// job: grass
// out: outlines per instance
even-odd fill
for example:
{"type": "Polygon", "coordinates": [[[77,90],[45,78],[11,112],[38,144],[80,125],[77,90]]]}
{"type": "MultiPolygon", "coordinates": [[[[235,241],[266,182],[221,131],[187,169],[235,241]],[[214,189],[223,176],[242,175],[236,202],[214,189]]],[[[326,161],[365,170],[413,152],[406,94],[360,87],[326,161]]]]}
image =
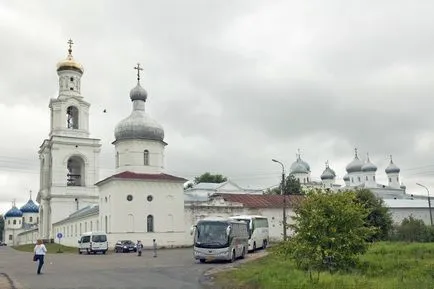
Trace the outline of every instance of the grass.
{"type": "MultiPolygon", "coordinates": [[[[49,254],[62,253],[77,253],[78,249],[75,247],[71,247],[60,245],[56,243],[47,243],[45,245],[47,249],[47,253],[49,254]]],[[[27,244],[25,245],[15,246],[11,247],[18,251],[29,252],[33,252],[33,250],[35,246],[34,244],[27,244]]]]}
{"type": "Polygon", "coordinates": [[[228,289],[281,289],[285,288],[300,289],[429,289],[434,288],[434,243],[398,243],[382,242],[373,245],[367,253],[360,258],[360,265],[348,273],[336,273],[332,275],[326,272],[320,273],[318,283],[312,283],[307,273],[296,268],[294,262],[290,260],[285,260],[281,257],[271,254],[259,260],[246,263],[234,270],[223,272],[215,276],[215,281],[219,288],[228,289]]]}

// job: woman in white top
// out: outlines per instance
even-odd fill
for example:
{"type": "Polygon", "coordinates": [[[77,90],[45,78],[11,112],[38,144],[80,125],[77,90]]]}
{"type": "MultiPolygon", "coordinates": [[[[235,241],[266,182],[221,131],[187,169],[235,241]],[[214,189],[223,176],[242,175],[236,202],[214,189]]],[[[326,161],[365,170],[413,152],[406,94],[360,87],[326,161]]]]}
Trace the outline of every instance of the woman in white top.
{"type": "Polygon", "coordinates": [[[42,240],[38,239],[37,242],[36,246],[34,247],[35,261],[39,261],[37,272],[37,274],[41,274],[41,270],[44,263],[44,258],[47,251],[46,247],[45,246],[42,241],[42,240]]]}

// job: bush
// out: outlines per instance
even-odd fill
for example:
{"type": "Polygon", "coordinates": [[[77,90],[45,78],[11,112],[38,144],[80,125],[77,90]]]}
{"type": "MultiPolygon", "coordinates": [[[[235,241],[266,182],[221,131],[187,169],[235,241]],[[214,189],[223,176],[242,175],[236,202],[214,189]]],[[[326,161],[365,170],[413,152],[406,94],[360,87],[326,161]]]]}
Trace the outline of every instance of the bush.
{"type": "Polygon", "coordinates": [[[394,241],[417,242],[434,242],[434,228],[425,224],[422,220],[414,218],[415,217],[411,216],[404,219],[399,226],[395,226],[393,232],[391,233],[390,240],[394,241]]]}

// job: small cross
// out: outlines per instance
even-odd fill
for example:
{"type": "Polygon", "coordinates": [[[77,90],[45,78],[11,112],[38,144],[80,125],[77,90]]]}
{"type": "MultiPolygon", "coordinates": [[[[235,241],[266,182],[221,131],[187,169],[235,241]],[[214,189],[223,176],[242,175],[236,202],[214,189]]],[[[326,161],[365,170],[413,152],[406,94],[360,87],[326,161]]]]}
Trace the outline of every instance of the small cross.
{"type": "Polygon", "coordinates": [[[70,55],[72,52],[72,45],[74,44],[72,40],[73,39],[69,39],[67,43],[69,44],[69,48],[68,51],[70,55]]]}
{"type": "Polygon", "coordinates": [[[32,190],[30,190],[29,194],[30,192],[30,199],[32,199],[32,190]]]}
{"type": "Polygon", "coordinates": [[[137,66],[133,68],[136,70],[137,70],[137,80],[140,81],[140,71],[141,71],[144,69],[140,67],[140,63],[137,63],[137,66]]]}
{"type": "Polygon", "coordinates": [[[325,163],[327,169],[329,167],[329,163],[328,159],[325,163]]]}
{"type": "Polygon", "coordinates": [[[353,149],[355,150],[355,156],[357,159],[358,155],[358,149],[357,148],[353,149]]]}

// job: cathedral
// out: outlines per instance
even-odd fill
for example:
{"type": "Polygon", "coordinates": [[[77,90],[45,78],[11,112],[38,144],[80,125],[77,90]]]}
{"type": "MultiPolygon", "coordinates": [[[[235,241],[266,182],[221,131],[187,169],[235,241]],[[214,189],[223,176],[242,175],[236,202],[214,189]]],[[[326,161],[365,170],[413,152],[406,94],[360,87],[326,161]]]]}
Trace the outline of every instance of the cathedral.
{"type": "MultiPolygon", "coordinates": [[[[199,219],[209,216],[227,217],[237,214],[266,215],[270,221],[270,239],[281,240],[282,222],[282,196],[263,195],[263,191],[246,190],[230,181],[220,184],[200,183],[184,191],[186,179],[165,173],[165,149],[168,144],[164,140],[164,128],[148,114],[146,104],[149,95],[140,83],[141,66],[137,63],[137,82],[128,95],[132,105],[131,113],[114,127],[114,153],[115,173],[104,179],[99,179],[99,156],[101,148],[101,139],[91,137],[89,126],[90,104],[81,93],[81,79],[84,73],[83,67],[72,55],[72,42],[70,39],[67,58],[57,64],[58,86],[58,97],[49,101],[50,117],[49,137],[43,141],[38,151],[40,163],[40,185],[35,204],[31,196],[26,204],[18,208],[14,202],[11,209],[4,215],[5,225],[3,240],[9,245],[34,243],[36,239],[59,242],[73,247],[82,233],[90,231],[105,231],[108,235],[109,244],[113,245],[118,240],[140,240],[145,244],[152,244],[152,240],[157,239],[160,246],[191,246],[190,227],[199,219]]],[[[385,172],[388,178],[388,185],[379,184],[376,179],[377,167],[371,161],[368,154],[363,162],[355,149],[353,160],[346,166],[345,187],[336,183],[336,173],[327,162],[320,181],[312,180],[310,165],[298,153],[290,168],[290,173],[306,188],[323,188],[335,191],[353,188],[368,188],[381,198],[399,202],[411,199],[406,193],[406,188],[401,184],[399,175],[400,171],[391,158],[385,172]]],[[[414,201],[410,207],[408,203],[396,205],[395,222],[411,214],[427,219],[426,202],[418,203],[414,201]]]]}

